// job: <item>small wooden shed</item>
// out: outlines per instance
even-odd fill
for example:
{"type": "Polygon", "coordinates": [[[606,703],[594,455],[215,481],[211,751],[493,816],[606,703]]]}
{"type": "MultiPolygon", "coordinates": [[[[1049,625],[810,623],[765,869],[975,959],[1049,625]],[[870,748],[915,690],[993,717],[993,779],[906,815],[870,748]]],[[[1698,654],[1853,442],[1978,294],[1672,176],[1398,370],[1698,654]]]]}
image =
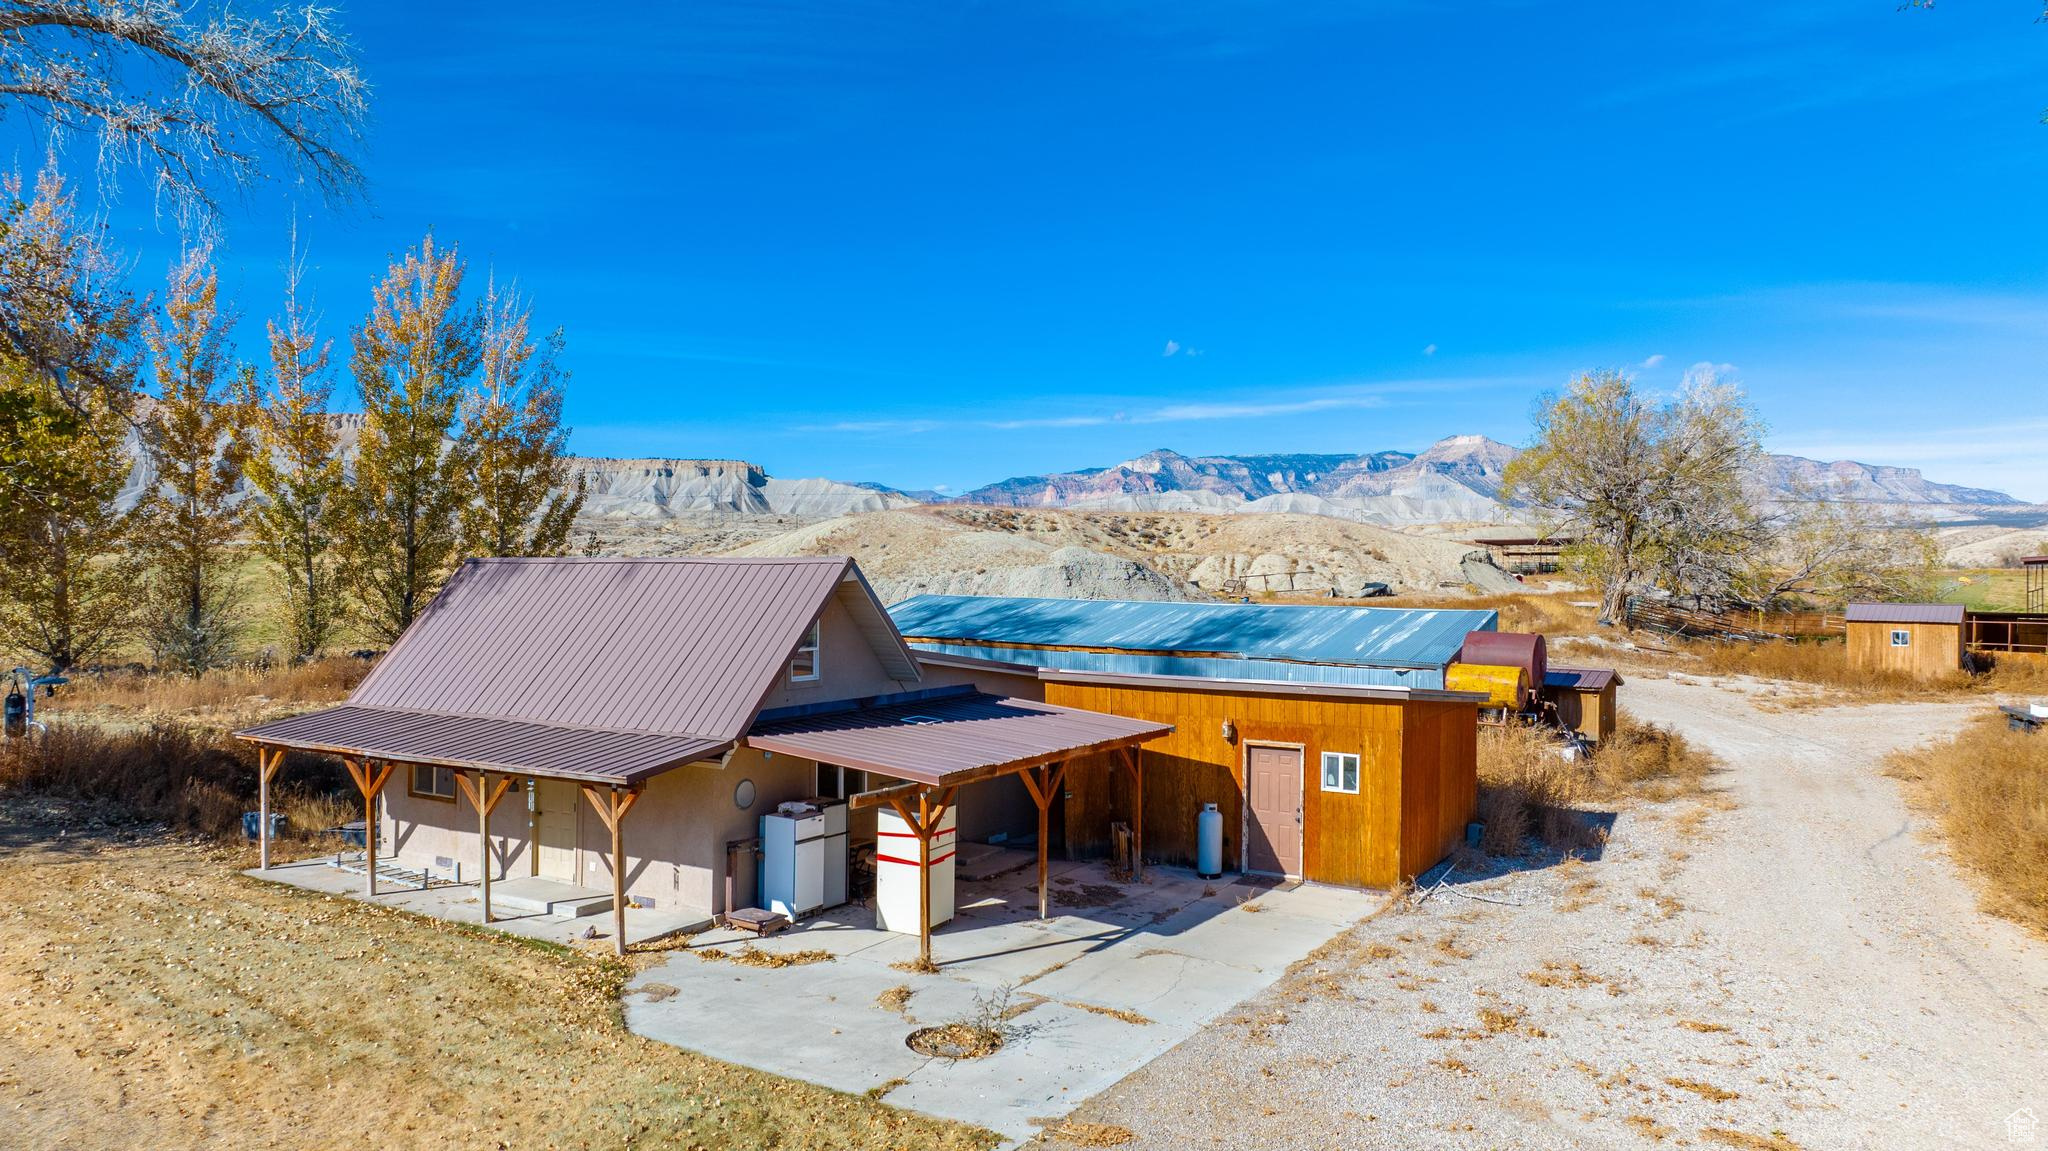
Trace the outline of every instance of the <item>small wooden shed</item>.
{"type": "Polygon", "coordinates": [[[1904,604],[1858,603],[1849,605],[1846,612],[1847,658],[1851,670],[1896,673],[1931,679],[1957,674],[1963,667],[1965,608],[1958,604],[1904,604]]]}
{"type": "Polygon", "coordinates": [[[1616,724],[1617,690],[1623,679],[1612,669],[1589,669],[1551,666],[1546,672],[1544,686],[1545,701],[1554,706],[1560,723],[1596,743],[1605,741],[1613,735],[1616,724]]]}

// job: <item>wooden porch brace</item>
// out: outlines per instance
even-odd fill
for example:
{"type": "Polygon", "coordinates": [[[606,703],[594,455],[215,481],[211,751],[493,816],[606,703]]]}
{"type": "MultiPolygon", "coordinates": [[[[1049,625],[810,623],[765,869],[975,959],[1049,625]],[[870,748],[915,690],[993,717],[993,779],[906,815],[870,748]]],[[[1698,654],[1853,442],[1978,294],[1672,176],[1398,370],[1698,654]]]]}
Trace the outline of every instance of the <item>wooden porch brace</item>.
{"type": "Polygon", "coordinates": [[[893,788],[884,793],[886,800],[904,822],[911,828],[919,843],[920,889],[919,913],[920,965],[931,966],[931,928],[930,921],[931,899],[931,841],[954,797],[957,788],[947,788],[941,791],[928,786],[920,786],[916,788],[917,813],[913,816],[902,789],[893,788]]]}
{"type": "Polygon", "coordinates": [[[479,771],[477,779],[473,784],[467,773],[458,773],[455,780],[478,812],[478,824],[480,843],[480,874],[482,913],[482,922],[487,925],[493,921],[491,906],[491,852],[488,825],[489,817],[510,786],[513,778],[508,775],[499,779],[494,789],[491,785],[490,773],[479,771]]]}
{"type": "Polygon", "coordinates": [[[259,746],[259,870],[268,870],[270,865],[271,813],[271,782],[281,767],[285,753],[283,748],[270,749],[259,746]]]}
{"type": "Polygon", "coordinates": [[[1049,807],[1063,783],[1066,761],[1056,762],[1025,770],[1019,773],[1037,808],[1037,845],[1039,918],[1044,921],[1049,915],[1049,807]]]}
{"type": "Polygon", "coordinates": [[[376,856],[377,824],[375,812],[375,802],[393,771],[394,764],[386,760],[373,778],[371,773],[372,761],[343,758],[342,762],[364,797],[366,868],[366,893],[371,896],[376,896],[376,856]]]}
{"type": "Polygon", "coordinates": [[[611,836],[610,855],[613,879],[615,953],[623,957],[626,953],[625,910],[626,861],[623,849],[622,826],[625,815],[637,801],[641,793],[638,789],[623,789],[613,785],[607,792],[590,785],[582,785],[581,792],[608,827],[611,836]]]}
{"type": "Polygon", "coordinates": [[[1143,821],[1144,811],[1143,798],[1142,749],[1138,747],[1120,749],[1118,754],[1130,778],[1132,789],[1132,813],[1131,822],[1133,837],[1132,880],[1142,877],[1144,869],[1143,854],[1143,821]]]}

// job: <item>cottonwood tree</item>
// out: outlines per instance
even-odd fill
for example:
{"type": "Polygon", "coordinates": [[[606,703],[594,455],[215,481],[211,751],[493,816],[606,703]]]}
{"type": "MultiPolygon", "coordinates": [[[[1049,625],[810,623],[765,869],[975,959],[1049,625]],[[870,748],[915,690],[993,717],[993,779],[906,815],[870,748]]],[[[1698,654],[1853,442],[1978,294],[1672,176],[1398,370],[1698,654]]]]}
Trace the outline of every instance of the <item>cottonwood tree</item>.
{"type": "Polygon", "coordinates": [[[95,391],[78,398],[64,396],[53,378],[20,358],[0,351],[0,440],[5,442],[11,476],[8,498],[0,508],[0,637],[59,673],[102,653],[129,635],[134,623],[140,567],[130,546],[131,515],[119,509],[118,498],[132,465],[122,443],[129,416],[118,407],[119,391],[95,391]]]}
{"type": "Polygon", "coordinates": [[[1627,596],[1656,583],[1686,594],[1709,594],[1726,587],[1765,541],[1765,526],[1744,486],[1761,454],[1761,427],[1739,392],[1708,377],[1694,377],[1676,398],[1661,404],[1642,394],[1626,374],[1599,370],[1576,378],[1565,390],[1538,403],[1535,441],[1508,466],[1504,483],[1508,498],[1525,500],[1556,517],[1559,532],[1578,538],[1566,557],[1601,587],[1603,621],[1624,621],[1627,596]]]}
{"type": "Polygon", "coordinates": [[[264,176],[272,161],[339,203],[359,194],[364,177],[351,155],[366,113],[367,86],[354,64],[352,47],[324,6],[304,5],[251,14],[222,2],[210,5],[158,0],[0,0],[0,112],[31,116],[49,127],[55,148],[78,136],[95,141],[103,171],[133,164],[181,211],[211,214],[217,206],[217,185],[246,188],[264,176]]]}
{"type": "Polygon", "coordinates": [[[79,220],[74,192],[52,163],[41,170],[30,187],[17,173],[0,180],[0,352],[7,352],[55,381],[65,396],[83,388],[133,389],[132,366],[123,356],[138,317],[134,299],[125,286],[119,258],[103,241],[103,230],[79,220]]]}
{"type": "Polygon", "coordinates": [[[1932,531],[1922,526],[1898,523],[1867,502],[1834,499],[1823,489],[1801,486],[1787,493],[1772,516],[1773,544],[1740,576],[1733,596],[1749,606],[1768,609],[1790,598],[1833,604],[1852,600],[1921,601],[1935,598],[1934,572],[1940,561],[1940,545],[1932,531]]]}
{"type": "Polygon", "coordinates": [[[241,462],[246,456],[244,408],[232,400],[237,373],[228,335],[238,317],[222,302],[209,251],[202,247],[190,250],[172,270],[163,310],[146,318],[142,331],[157,396],[144,404],[138,431],[144,455],[155,475],[138,504],[137,541],[149,571],[150,601],[144,628],[152,647],[172,666],[194,675],[223,663],[232,651],[240,586],[235,545],[241,529],[241,462]]]}
{"type": "Polygon", "coordinates": [[[0,575],[0,631],[7,643],[61,670],[105,650],[131,627],[138,579],[128,546],[130,519],[117,505],[131,465],[124,443],[132,413],[136,308],[125,292],[97,283],[105,252],[77,222],[73,196],[60,178],[46,170],[26,200],[19,178],[5,182],[6,204],[0,207],[0,277],[36,287],[29,297],[0,297],[31,330],[61,338],[61,359],[53,365],[0,345],[0,575]],[[63,387],[61,374],[82,368],[108,385],[76,393],[63,387]]]}
{"type": "Polygon", "coordinates": [[[430,233],[419,248],[393,264],[374,290],[371,314],[352,334],[351,368],[365,416],[336,531],[343,583],[366,630],[388,643],[399,636],[446,579],[457,553],[459,510],[469,501],[466,446],[450,438],[459,403],[480,358],[478,314],[461,303],[464,268],[455,249],[440,249],[430,233]]]}
{"type": "Polygon", "coordinates": [[[463,398],[460,436],[469,470],[470,499],[459,512],[461,551],[468,556],[565,555],[573,522],[586,497],[583,476],[571,476],[565,451],[569,429],[561,423],[563,387],[569,375],[558,362],[564,339],[559,328],[536,343],[529,336],[530,310],[511,293],[500,295],[493,280],[483,304],[480,335],[481,373],[478,385],[463,398]]]}
{"type": "Polygon", "coordinates": [[[299,662],[318,656],[337,629],[341,604],[332,552],[344,476],[335,425],[328,411],[333,385],[328,373],[331,344],[317,340],[312,321],[298,301],[303,272],[294,230],[283,316],[268,323],[269,378],[267,391],[245,378],[242,396],[250,431],[250,450],[243,468],[249,485],[259,497],[245,516],[251,544],[271,563],[292,661],[299,662]]]}

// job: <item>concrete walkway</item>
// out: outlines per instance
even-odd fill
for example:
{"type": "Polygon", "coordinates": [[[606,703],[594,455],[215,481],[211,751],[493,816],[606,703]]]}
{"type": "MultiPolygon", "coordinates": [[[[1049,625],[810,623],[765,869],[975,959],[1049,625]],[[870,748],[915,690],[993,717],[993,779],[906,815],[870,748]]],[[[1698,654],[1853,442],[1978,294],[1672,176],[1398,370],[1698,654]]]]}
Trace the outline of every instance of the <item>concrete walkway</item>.
{"type": "Polygon", "coordinates": [[[895,967],[916,959],[916,937],[878,931],[864,907],[840,908],[761,941],[722,930],[695,937],[690,949],[637,976],[627,994],[627,1022],[635,1032],[717,1058],[854,1093],[879,1091],[891,1104],[982,1125],[1018,1141],[1166,1051],[1277,979],[1286,968],[1381,903],[1380,894],[1309,886],[1271,888],[1229,878],[1206,883],[1185,869],[1152,868],[1141,884],[1115,884],[1100,864],[1058,863],[1053,867],[1053,919],[1036,920],[1035,857],[1023,852],[963,847],[958,917],[934,936],[938,974],[918,975],[895,967]],[[919,1027],[973,1019],[1006,1009],[1013,1013],[1004,1049],[983,1059],[948,1062],[913,1053],[905,1039],[919,1027]],[[751,945],[770,953],[824,950],[829,961],[767,969],[699,957],[709,947],[731,954],[751,945]],[[902,1012],[882,1005],[877,998],[899,986],[911,992],[902,1012]]]}
{"type": "MultiPolygon", "coordinates": [[[[609,940],[613,930],[610,894],[559,882],[524,877],[493,881],[493,929],[522,937],[566,944],[594,931],[592,938],[609,940]],[[601,897],[602,913],[577,916],[578,904],[590,902],[593,896],[601,897]]],[[[381,865],[377,896],[373,899],[365,894],[365,875],[331,866],[327,856],[243,872],[248,876],[330,894],[349,896],[453,922],[481,925],[481,907],[478,885],[473,882],[433,886],[424,891],[387,877],[381,865]]],[[[626,913],[626,942],[635,943],[709,925],[710,912],[691,908],[664,910],[629,908],[626,913]]]]}

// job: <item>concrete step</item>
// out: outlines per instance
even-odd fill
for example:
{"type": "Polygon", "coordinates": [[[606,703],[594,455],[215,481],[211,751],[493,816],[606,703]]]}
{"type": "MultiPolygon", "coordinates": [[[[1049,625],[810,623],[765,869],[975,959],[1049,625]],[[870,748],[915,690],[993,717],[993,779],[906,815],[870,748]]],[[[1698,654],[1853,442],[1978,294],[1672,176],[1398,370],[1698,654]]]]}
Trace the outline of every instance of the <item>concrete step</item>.
{"type": "Polygon", "coordinates": [[[494,909],[552,916],[560,918],[578,918],[605,914],[613,910],[613,895],[608,891],[582,887],[562,881],[529,877],[493,882],[492,897],[494,909]]]}

